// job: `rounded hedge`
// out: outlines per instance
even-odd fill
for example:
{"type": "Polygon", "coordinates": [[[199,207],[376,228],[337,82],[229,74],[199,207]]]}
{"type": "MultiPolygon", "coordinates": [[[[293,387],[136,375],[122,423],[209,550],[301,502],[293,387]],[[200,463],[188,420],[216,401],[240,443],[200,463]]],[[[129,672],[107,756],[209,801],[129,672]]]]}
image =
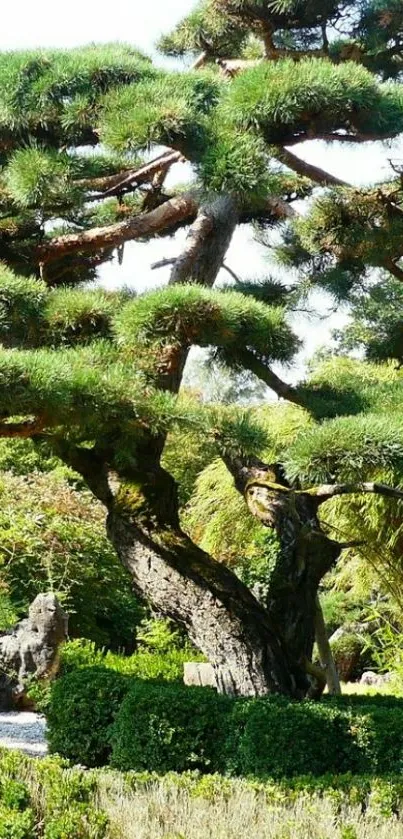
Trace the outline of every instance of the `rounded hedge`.
{"type": "MultiPolygon", "coordinates": [[[[292,702],[280,697],[273,697],[266,699],[247,700],[235,706],[232,725],[233,739],[232,748],[228,750],[228,756],[232,756],[233,765],[230,769],[240,775],[269,776],[277,778],[309,774],[316,775],[359,771],[360,764],[366,763],[365,756],[361,753],[358,741],[359,729],[352,726],[350,715],[343,710],[329,705],[312,702],[292,702]]],[[[365,770],[361,764],[361,771],[365,770]]]]}
{"type": "Polygon", "coordinates": [[[111,765],[120,770],[145,769],[166,772],[173,770],[180,772],[193,769],[211,772],[224,771],[225,747],[233,702],[230,697],[219,695],[211,688],[187,687],[180,685],[136,682],[126,696],[111,729],[111,740],[112,746],[111,765]]]}
{"type": "Polygon", "coordinates": [[[67,674],[55,682],[52,688],[47,717],[48,723],[48,742],[50,752],[59,754],[75,762],[90,767],[105,765],[109,759],[111,748],[108,738],[109,728],[119,710],[129,686],[128,678],[115,671],[100,667],[91,667],[77,670],[67,674]]]}
{"type": "Polygon", "coordinates": [[[48,719],[48,738],[51,751],[90,767],[111,763],[116,769],[166,772],[196,769],[204,773],[221,772],[234,775],[281,778],[303,775],[317,776],[350,772],[372,775],[403,772],[403,700],[395,697],[377,696],[324,697],[321,702],[294,702],[279,696],[254,699],[233,698],[219,695],[211,688],[187,687],[178,682],[147,681],[95,665],[67,673],[52,685],[48,719]]]}

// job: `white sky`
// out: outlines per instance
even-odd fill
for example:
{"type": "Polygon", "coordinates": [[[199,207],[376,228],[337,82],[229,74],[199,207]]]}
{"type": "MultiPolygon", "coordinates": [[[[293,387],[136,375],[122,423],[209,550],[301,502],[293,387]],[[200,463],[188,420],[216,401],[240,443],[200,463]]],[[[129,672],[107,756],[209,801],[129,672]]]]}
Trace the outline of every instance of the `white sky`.
{"type": "MultiPolygon", "coordinates": [[[[56,3],[52,0],[9,0],[1,10],[0,50],[40,47],[71,47],[92,42],[126,41],[146,52],[151,52],[158,36],[169,29],[194,6],[194,0],[115,0],[111,3],[103,3],[98,0],[70,0],[66,3],[56,3]]],[[[369,184],[388,175],[388,157],[403,158],[403,140],[393,141],[389,148],[379,142],[348,148],[339,144],[327,145],[321,142],[309,142],[293,149],[300,156],[357,185],[369,184]]],[[[102,270],[102,282],[110,287],[126,284],[140,290],[166,281],[168,273],[166,269],[151,273],[150,263],[163,257],[177,255],[185,234],[182,230],[174,237],[145,244],[131,244],[126,247],[123,265],[119,267],[116,261],[102,270]]],[[[254,242],[250,230],[244,227],[237,230],[226,261],[240,276],[258,276],[268,272],[267,252],[254,242]]],[[[347,315],[341,311],[323,321],[323,314],[327,311],[328,301],[320,298],[321,316],[307,320],[306,316],[295,320],[294,326],[304,340],[305,348],[293,378],[300,373],[303,359],[310,356],[314,349],[327,341],[330,329],[343,324],[347,315]]],[[[173,179],[178,177],[178,173],[173,173],[173,179]]]]}

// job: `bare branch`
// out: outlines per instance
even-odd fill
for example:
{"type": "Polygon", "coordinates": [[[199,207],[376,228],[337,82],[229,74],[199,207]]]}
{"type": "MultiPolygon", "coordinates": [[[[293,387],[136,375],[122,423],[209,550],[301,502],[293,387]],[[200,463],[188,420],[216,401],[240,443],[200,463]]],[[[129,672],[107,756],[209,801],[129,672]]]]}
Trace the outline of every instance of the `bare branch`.
{"type": "MultiPolygon", "coordinates": [[[[151,270],[155,270],[169,266],[175,264],[178,258],[179,257],[172,257],[170,258],[164,258],[151,264],[151,270]]],[[[235,273],[235,272],[224,263],[223,263],[221,267],[222,269],[227,271],[230,275],[237,283],[241,282],[239,277],[235,273]]]]}
{"type": "Polygon", "coordinates": [[[224,263],[221,266],[223,270],[227,271],[227,272],[236,282],[240,284],[241,282],[240,278],[237,275],[231,268],[224,263]]]}
{"type": "Polygon", "coordinates": [[[208,56],[208,52],[205,50],[199,55],[191,65],[189,69],[190,70],[197,70],[204,66],[206,63],[208,56]]]}
{"type": "Polygon", "coordinates": [[[173,257],[171,258],[164,258],[151,264],[151,270],[155,270],[158,269],[175,264],[177,260],[177,257],[173,257]]]}
{"type": "Polygon", "coordinates": [[[236,355],[242,365],[253,373],[281,398],[305,408],[306,408],[305,400],[298,390],[281,379],[265,364],[256,357],[252,351],[248,350],[242,350],[236,355]]]}
{"type": "Polygon", "coordinates": [[[307,177],[313,181],[321,184],[348,187],[352,186],[349,183],[331,174],[320,168],[306,162],[284,147],[281,147],[278,151],[277,158],[289,168],[301,175],[307,177]]]}
{"type": "Polygon", "coordinates": [[[371,493],[384,496],[403,500],[403,491],[393,487],[384,484],[372,482],[365,482],[354,484],[345,484],[323,485],[301,492],[316,498],[319,505],[337,496],[344,495],[367,493],[371,493]]]}
{"type": "Polygon", "coordinates": [[[112,225],[94,228],[87,231],[59,236],[45,242],[37,248],[36,253],[39,264],[46,264],[59,259],[67,254],[77,252],[93,252],[103,248],[116,247],[124,242],[154,236],[164,231],[173,229],[193,222],[198,212],[198,203],[192,195],[185,194],[174,197],[148,213],[143,213],[128,220],[112,225]]]}
{"type": "Polygon", "coordinates": [[[88,200],[94,201],[118,195],[129,190],[133,191],[141,184],[153,181],[157,174],[164,173],[175,163],[184,161],[184,157],[180,152],[170,150],[163,154],[138,169],[128,173],[124,173],[124,177],[116,181],[116,176],[111,176],[110,183],[104,178],[104,187],[101,192],[96,193],[89,196],[88,200]]]}

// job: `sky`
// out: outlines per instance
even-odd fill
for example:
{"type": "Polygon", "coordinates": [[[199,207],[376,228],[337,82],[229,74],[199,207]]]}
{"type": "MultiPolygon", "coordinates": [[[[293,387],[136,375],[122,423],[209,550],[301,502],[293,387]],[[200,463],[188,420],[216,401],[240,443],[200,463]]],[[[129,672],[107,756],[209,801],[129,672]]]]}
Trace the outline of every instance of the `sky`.
{"type": "MultiPolygon", "coordinates": [[[[40,47],[72,47],[92,42],[124,41],[155,55],[154,45],[160,34],[172,28],[176,22],[194,6],[194,0],[115,0],[111,3],[103,3],[98,0],[71,0],[67,3],[56,3],[52,0],[15,0],[6,4],[1,13],[0,50],[40,47]]],[[[327,144],[315,141],[293,147],[293,152],[356,185],[370,184],[387,176],[389,169],[388,158],[403,158],[403,142],[400,138],[387,147],[379,142],[346,148],[345,144],[327,144]]],[[[174,237],[145,244],[133,243],[126,245],[123,265],[119,267],[116,260],[102,269],[101,282],[107,287],[113,288],[121,285],[134,286],[138,291],[167,282],[168,268],[153,272],[149,266],[159,259],[176,255],[186,235],[182,230],[174,237]]],[[[304,341],[304,347],[292,374],[293,381],[302,375],[305,362],[317,348],[328,342],[331,329],[342,327],[347,319],[347,312],[342,309],[326,318],[332,302],[321,295],[315,302],[320,310],[317,317],[298,316],[294,319],[293,326],[304,341]]],[[[242,227],[237,230],[226,259],[227,264],[241,277],[258,277],[271,272],[267,251],[255,242],[250,228],[242,227]]],[[[186,180],[186,167],[178,165],[172,169],[171,181],[186,180]]],[[[226,275],[222,273],[219,279],[224,279],[226,275]]]]}
{"type": "Polygon", "coordinates": [[[115,0],[111,3],[103,3],[98,0],[70,0],[65,4],[57,3],[52,0],[15,0],[4,4],[1,14],[0,46],[1,50],[43,46],[50,47],[71,47],[93,42],[127,41],[146,51],[151,51],[158,36],[169,28],[192,8],[193,0],[115,0]]]}

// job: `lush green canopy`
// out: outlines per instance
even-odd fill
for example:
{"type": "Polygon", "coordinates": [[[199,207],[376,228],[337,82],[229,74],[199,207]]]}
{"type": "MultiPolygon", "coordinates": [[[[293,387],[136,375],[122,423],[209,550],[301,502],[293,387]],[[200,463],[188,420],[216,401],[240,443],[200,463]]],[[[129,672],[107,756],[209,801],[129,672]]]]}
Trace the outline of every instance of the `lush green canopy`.
{"type": "MultiPolygon", "coordinates": [[[[267,649],[278,663],[276,643],[288,645],[297,664],[310,658],[316,586],[346,545],[327,536],[317,509],[335,496],[362,492],[394,495],[376,481],[400,482],[403,451],[402,376],[392,363],[380,368],[370,362],[401,357],[400,285],[403,279],[402,178],[399,163],[392,164],[386,181],[360,189],[299,157],[297,144],[315,139],[338,144],[386,142],[403,133],[402,14],[397,0],[205,0],[159,45],[164,52],[194,61],[184,72],[165,72],[128,45],[91,46],[67,52],[47,51],[2,54],[0,65],[0,436],[45,440],[61,458],[78,470],[109,510],[109,529],[141,592],[203,637],[201,648],[219,662],[215,645],[223,612],[248,626],[247,661],[264,625],[265,636],[254,685],[242,676],[239,691],[261,692],[274,687],[292,693],[300,678],[268,664],[267,649]],[[289,614],[283,639],[272,642],[270,617],[225,569],[218,569],[179,528],[178,501],[172,474],[180,475],[188,458],[192,480],[186,479],[184,495],[191,491],[195,469],[189,460],[195,444],[197,469],[220,456],[256,518],[276,531],[290,576],[307,557],[317,573],[309,594],[311,624],[305,624],[298,599],[286,598],[278,572],[278,614],[292,602],[298,619],[289,614]],[[368,362],[329,359],[298,386],[287,385],[271,367],[276,361],[290,366],[300,346],[291,326],[291,314],[318,286],[352,307],[353,317],[343,349],[365,348],[368,362]],[[179,391],[188,353],[193,345],[204,347],[233,369],[253,374],[294,407],[290,426],[276,411],[246,411],[233,406],[205,406],[191,393],[179,391]],[[89,288],[102,264],[116,257],[121,263],[125,242],[174,234],[181,227],[191,228],[181,254],[174,258],[169,287],[137,296],[135,290],[111,293],[89,288]],[[254,222],[262,240],[275,241],[285,272],[281,285],[269,277],[256,284],[233,275],[234,288],[212,289],[237,226],[254,222]],[[218,613],[211,607],[205,636],[196,609],[169,594],[185,579],[198,587],[195,604],[212,589],[218,613]],[[186,186],[167,186],[167,174],[185,160],[192,175],[186,186]],[[177,465],[171,449],[174,438],[184,443],[183,462],[177,465]],[[127,537],[127,515],[133,528],[127,537]],[[308,199],[301,214],[299,200],[308,199]]],[[[229,648],[238,650],[239,631],[226,635],[229,648]]]]}

